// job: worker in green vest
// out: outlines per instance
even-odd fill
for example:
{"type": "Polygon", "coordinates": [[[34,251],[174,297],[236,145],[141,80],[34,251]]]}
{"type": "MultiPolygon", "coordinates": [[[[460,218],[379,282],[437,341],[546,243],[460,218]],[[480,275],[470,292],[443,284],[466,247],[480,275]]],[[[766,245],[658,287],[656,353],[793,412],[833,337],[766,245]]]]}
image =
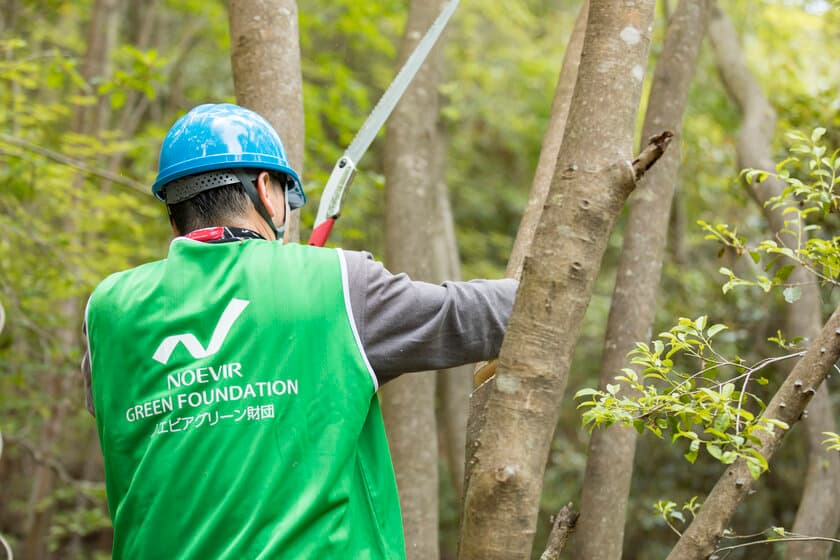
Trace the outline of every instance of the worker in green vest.
{"type": "Polygon", "coordinates": [[[404,274],[393,275],[366,253],[277,243],[290,211],[306,203],[300,179],[288,163],[279,137],[267,121],[252,111],[231,104],[197,106],[174,124],[164,140],[153,194],[167,204],[174,235],[167,258],[110,276],[93,291],[86,310],[87,354],[84,365],[90,410],[95,414],[104,458],[108,503],[114,527],[113,557],[132,559],[405,558],[404,541],[397,491],[376,391],[403,372],[438,369],[493,358],[499,350],[517,286],[513,280],[454,282],[435,285],[412,281],[404,274]]]}

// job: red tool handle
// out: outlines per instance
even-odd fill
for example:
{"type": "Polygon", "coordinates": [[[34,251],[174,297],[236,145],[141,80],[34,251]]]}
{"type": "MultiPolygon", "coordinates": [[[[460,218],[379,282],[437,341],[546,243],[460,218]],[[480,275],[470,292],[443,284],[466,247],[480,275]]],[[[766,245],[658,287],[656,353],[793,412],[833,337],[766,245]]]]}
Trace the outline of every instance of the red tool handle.
{"type": "Polygon", "coordinates": [[[308,244],[310,245],[322,247],[324,246],[336,221],[336,218],[328,218],[318,226],[314,228],[309,239],[308,244]]]}

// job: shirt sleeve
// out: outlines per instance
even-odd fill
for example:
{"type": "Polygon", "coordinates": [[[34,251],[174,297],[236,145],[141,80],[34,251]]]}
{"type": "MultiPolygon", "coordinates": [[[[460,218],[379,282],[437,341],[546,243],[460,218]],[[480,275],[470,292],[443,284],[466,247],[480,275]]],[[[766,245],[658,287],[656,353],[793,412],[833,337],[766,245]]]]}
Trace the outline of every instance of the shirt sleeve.
{"type": "Polygon", "coordinates": [[[91,368],[89,344],[87,340],[87,332],[86,321],[83,325],[83,334],[85,341],[85,353],[82,359],[81,366],[81,370],[85,394],[85,404],[88,411],[95,417],[95,413],[92,392],[92,385],[91,368]]]}
{"type": "Polygon", "coordinates": [[[512,308],[518,282],[512,279],[445,282],[439,285],[411,280],[406,274],[392,274],[366,252],[344,251],[347,270],[348,289],[352,311],[365,353],[380,385],[404,373],[447,368],[494,358],[498,355],[512,308]]]}

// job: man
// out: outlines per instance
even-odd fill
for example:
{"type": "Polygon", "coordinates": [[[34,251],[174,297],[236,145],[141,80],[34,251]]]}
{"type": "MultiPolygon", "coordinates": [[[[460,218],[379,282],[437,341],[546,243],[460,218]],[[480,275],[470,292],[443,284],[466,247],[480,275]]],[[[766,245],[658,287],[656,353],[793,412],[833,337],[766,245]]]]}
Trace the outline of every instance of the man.
{"type": "Polygon", "coordinates": [[[260,558],[403,558],[405,553],[397,492],[376,392],[379,386],[404,372],[442,368],[491,358],[498,353],[517,286],[513,280],[428,284],[390,273],[365,253],[277,243],[289,211],[306,202],[297,173],[289,167],[278,133],[258,114],[231,104],[197,106],[174,124],[163,142],[154,194],[167,203],[175,237],[167,258],[110,276],[93,291],[86,313],[91,410],[95,412],[104,457],[108,502],[114,526],[113,558],[243,559],[260,558]]]}

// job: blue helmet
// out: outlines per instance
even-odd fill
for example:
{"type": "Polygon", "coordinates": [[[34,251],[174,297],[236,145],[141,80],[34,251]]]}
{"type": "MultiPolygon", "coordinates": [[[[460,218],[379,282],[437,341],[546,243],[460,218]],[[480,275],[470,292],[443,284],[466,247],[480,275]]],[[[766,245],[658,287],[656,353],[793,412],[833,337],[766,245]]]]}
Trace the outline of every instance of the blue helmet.
{"type": "MultiPolygon", "coordinates": [[[[165,189],[167,185],[182,178],[219,170],[242,169],[273,171],[286,175],[289,179],[286,188],[286,200],[291,209],[299,208],[305,203],[306,199],[298,174],[290,167],[280,138],[268,121],[254,111],[232,104],[203,104],[194,108],[174,123],[164,139],[160,153],[158,174],[152,189],[153,194],[160,200],[165,200],[165,189]]],[[[192,196],[200,192],[226,183],[218,181],[206,181],[193,189],[192,196]]]]}

